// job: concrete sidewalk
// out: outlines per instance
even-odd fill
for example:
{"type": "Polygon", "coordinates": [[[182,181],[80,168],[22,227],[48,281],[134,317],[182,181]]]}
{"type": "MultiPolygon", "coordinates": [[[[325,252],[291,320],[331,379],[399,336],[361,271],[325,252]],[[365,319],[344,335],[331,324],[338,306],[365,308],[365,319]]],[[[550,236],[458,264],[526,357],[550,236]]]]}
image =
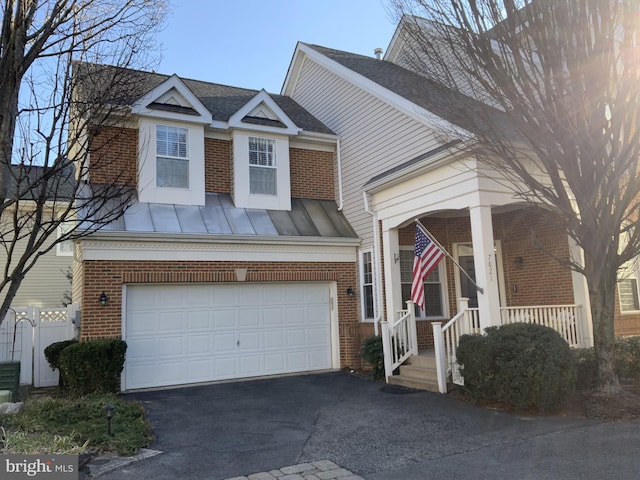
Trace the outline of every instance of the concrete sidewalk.
{"type": "MultiPolygon", "coordinates": [[[[284,467],[323,461],[332,462],[348,474],[370,480],[403,480],[436,478],[465,479],[573,479],[640,478],[640,423],[606,423],[577,419],[510,415],[480,409],[437,394],[426,392],[396,393],[402,391],[339,372],[299,376],[131,394],[127,398],[143,401],[157,437],[150,448],[164,453],[99,476],[106,480],[134,479],[139,480],[221,480],[236,477],[261,478],[252,474],[287,471],[284,467]]],[[[284,473],[278,478],[289,480],[284,473]]]]}

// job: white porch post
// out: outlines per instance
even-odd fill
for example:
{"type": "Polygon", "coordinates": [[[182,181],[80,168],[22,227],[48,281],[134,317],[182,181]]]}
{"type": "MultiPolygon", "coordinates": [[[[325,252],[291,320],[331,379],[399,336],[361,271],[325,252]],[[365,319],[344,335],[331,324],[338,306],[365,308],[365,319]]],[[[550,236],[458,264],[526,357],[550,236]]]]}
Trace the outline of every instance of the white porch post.
{"type": "Polygon", "coordinates": [[[476,279],[477,284],[484,289],[483,293],[478,292],[478,303],[481,330],[493,325],[499,325],[500,319],[499,289],[492,223],[491,208],[487,206],[470,207],[470,215],[473,247],[476,279]]]}
{"type": "Polygon", "coordinates": [[[399,241],[397,229],[390,229],[383,224],[383,251],[385,280],[386,308],[386,320],[392,322],[396,320],[396,311],[404,309],[402,302],[402,297],[401,282],[399,260],[399,241]]]}
{"type": "MultiPolygon", "coordinates": [[[[588,347],[593,346],[593,329],[587,280],[581,273],[572,270],[572,281],[573,287],[574,303],[581,306],[579,330],[578,331],[580,335],[579,341],[581,347],[588,347]]],[[[570,254],[573,261],[578,263],[584,265],[583,250],[577,245],[572,237],[568,236],[570,254]]]]}

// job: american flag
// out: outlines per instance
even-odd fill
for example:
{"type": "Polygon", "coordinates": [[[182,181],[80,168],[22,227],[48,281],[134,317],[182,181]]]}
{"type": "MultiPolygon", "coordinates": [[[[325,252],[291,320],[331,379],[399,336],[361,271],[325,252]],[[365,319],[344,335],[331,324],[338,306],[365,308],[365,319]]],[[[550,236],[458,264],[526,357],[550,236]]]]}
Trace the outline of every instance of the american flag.
{"type": "Polygon", "coordinates": [[[435,268],[444,256],[444,252],[432,241],[420,225],[416,225],[415,253],[412,277],[411,298],[412,302],[424,309],[424,282],[429,275],[435,268]]]}

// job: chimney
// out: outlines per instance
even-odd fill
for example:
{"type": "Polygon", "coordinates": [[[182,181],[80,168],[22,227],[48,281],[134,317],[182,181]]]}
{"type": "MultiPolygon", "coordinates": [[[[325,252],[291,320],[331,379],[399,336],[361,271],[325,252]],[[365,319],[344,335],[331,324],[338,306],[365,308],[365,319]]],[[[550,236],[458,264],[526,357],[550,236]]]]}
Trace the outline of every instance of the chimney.
{"type": "Polygon", "coordinates": [[[381,48],[376,48],[374,51],[375,56],[377,60],[381,60],[382,58],[383,49],[381,48]]]}

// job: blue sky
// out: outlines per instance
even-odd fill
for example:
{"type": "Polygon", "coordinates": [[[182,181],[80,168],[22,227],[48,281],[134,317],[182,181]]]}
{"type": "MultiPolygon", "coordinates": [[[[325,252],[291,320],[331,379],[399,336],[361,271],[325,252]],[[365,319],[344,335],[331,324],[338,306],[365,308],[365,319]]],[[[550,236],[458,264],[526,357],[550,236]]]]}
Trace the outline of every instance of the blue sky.
{"type": "Polygon", "coordinates": [[[157,72],[252,89],[265,89],[272,94],[280,92],[296,43],[300,41],[371,56],[376,47],[386,48],[396,27],[389,16],[386,0],[173,0],[172,12],[167,19],[166,26],[158,39],[162,46],[162,59],[157,72]]]}

